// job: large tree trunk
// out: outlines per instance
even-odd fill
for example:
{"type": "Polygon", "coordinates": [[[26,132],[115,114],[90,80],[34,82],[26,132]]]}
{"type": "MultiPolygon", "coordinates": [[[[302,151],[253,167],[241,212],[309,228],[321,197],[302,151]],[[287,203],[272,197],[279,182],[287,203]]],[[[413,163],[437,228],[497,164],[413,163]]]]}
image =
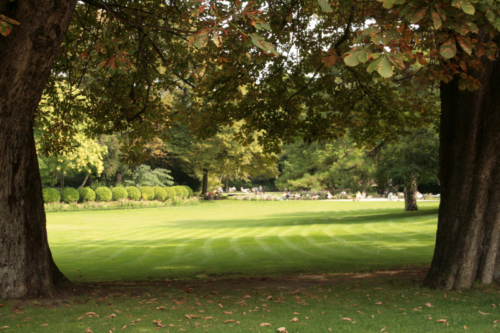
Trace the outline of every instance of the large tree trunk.
{"type": "Polygon", "coordinates": [[[90,173],[87,173],[83,181],[82,180],[82,184],[77,188],[78,190],[82,189],[85,185],[90,175],[90,173]]]}
{"type": "Polygon", "coordinates": [[[414,211],[418,210],[417,203],[417,183],[416,179],[413,179],[409,185],[404,188],[405,212],[406,211],[414,211]]]}
{"type": "Polygon", "coordinates": [[[7,37],[0,36],[0,202],[0,298],[17,298],[28,294],[32,295],[51,294],[58,283],[66,280],[53,261],[48,245],[41,184],[33,131],[34,116],[53,63],[70,21],[76,2],[72,0],[39,0],[35,1],[21,0],[16,1],[0,0],[0,12],[5,15],[20,22],[7,37]]]}
{"type": "Polygon", "coordinates": [[[474,282],[489,283],[499,278],[500,265],[498,256],[500,228],[500,61],[483,60],[485,72],[475,75],[483,85],[478,91],[472,92],[458,90],[458,77],[449,83],[441,85],[441,95],[442,109],[440,139],[440,168],[441,200],[435,251],[430,270],[425,281],[426,285],[433,288],[450,289],[459,289],[471,287],[474,282]]]}

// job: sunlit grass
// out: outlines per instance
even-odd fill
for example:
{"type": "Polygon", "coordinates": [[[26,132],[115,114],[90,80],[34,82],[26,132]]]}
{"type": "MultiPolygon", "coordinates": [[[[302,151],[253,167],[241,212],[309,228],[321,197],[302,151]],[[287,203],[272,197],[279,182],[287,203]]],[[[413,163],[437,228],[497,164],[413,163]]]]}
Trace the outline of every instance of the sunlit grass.
{"type": "Polygon", "coordinates": [[[257,276],[283,274],[291,272],[317,273],[350,272],[408,266],[430,264],[435,238],[438,202],[419,202],[419,212],[403,212],[403,202],[314,202],[308,201],[258,202],[219,201],[204,203],[198,206],[112,211],[97,211],[47,214],[50,246],[56,262],[60,268],[72,281],[105,281],[203,277],[215,274],[257,276]]]}

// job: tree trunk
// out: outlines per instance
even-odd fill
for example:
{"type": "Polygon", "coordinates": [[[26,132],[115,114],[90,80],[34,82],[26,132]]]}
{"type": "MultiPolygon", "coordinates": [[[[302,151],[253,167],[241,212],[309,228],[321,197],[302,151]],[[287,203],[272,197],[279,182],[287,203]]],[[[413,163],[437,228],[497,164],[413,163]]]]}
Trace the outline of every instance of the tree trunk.
{"type": "Polygon", "coordinates": [[[203,177],[202,192],[202,196],[204,197],[208,191],[208,169],[203,169],[203,177]]]}
{"type": "Polygon", "coordinates": [[[78,190],[79,190],[84,187],[89,177],[90,173],[88,173],[85,177],[82,183],[78,188],[78,190]]]}
{"type": "Polygon", "coordinates": [[[417,183],[416,179],[412,179],[411,183],[407,186],[404,189],[405,211],[414,211],[418,210],[417,203],[417,183]]]}
{"type": "Polygon", "coordinates": [[[121,172],[117,172],[116,177],[116,185],[121,184],[122,180],[122,176],[121,172]]]}
{"type": "Polygon", "coordinates": [[[34,116],[53,63],[70,21],[76,2],[64,0],[14,1],[0,0],[0,12],[5,15],[20,22],[7,37],[0,36],[0,185],[0,298],[6,299],[32,295],[52,294],[58,284],[67,281],[53,261],[47,240],[46,223],[43,203],[42,190],[33,132],[34,116]]]}
{"type": "Polygon", "coordinates": [[[478,91],[472,92],[458,90],[458,76],[448,84],[441,83],[442,116],[441,117],[439,171],[441,190],[441,202],[439,210],[438,226],[435,251],[430,270],[424,284],[432,288],[451,289],[469,288],[476,281],[486,284],[498,279],[500,271],[500,259],[498,255],[500,228],[500,61],[491,61],[482,59],[485,71],[475,75],[483,85],[478,91]]]}
{"type": "Polygon", "coordinates": [[[228,193],[229,189],[229,177],[226,176],[226,190],[228,193]]]}

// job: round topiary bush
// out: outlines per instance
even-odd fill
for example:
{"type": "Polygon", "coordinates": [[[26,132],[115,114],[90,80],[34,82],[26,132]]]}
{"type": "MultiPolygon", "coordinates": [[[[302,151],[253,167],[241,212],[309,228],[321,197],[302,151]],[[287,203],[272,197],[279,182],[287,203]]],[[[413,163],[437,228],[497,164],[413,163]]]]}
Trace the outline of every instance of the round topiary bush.
{"type": "Polygon", "coordinates": [[[95,192],[97,201],[111,201],[112,199],[112,192],[106,187],[100,187],[95,190],[95,192]]]}
{"type": "Polygon", "coordinates": [[[80,201],[83,202],[94,201],[96,197],[96,195],[94,191],[90,188],[88,187],[84,187],[79,190],[80,197],[80,201]]]}
{"type": "Polygon", "coordinates": [[[182,186],[188,191],[188,195],[187,197],[189,198],[194,196],[193,190],[188,186],[182,186]]]}
{"type": "Polygon", "coordinates": [[[117,201],[122,199],[126,199],[128,198],[128,194],[126,189],[122,187],[114,187],[112,191],[112,197],[113,201],[117,201]]]}
{"type": "Polygon", "coordinates": [[[57,189],[51,188],[46,188],[42,191],[44,202],[45,203],[60,202],[61,198],[61,194],[60,193],[57,189]]]}
{"type": "Polygon", "coordinates": [[[126,188],[128,194],[128,198],[131,200],[140,200],[141,198],[141,192],[137,187],[133,186],[130,186],[126,188]]]}
{"type": "Polygon", "coordinates": [[[66,203],[76,202],[78,201],[80,196],[78,191],[76,189],[67,187],[69,188],[64,188],[61,194],[62,201],[66,203]]]}
{"type": "Polygon", "coordinates": [[[159,186],[156,186],[153,188],[154,192],[154,199],[157,200],[161,201],[165,201],[167,194],[164,188],[159,186]]]}
{"type": "Polygon", "coordinates": [[[176,190],[171,187],[168,187],[164,188],[164,189],[166,193],[166,199],[174,199],[176,195],[176,190]]]}
{"type": "Polygon", "coordinates": [[[175,187],[171,187],[175,190],[176,194],[176,196],[180,198],[185,198],[186,194],[187,194],[187,190],[180,186],[173,186],[175,187]]]}
{"type": "Polygon", "coordinates": [[[149,186],[145,186],[140,188],[141,193],[143,201],[144,200],[154,200],[155,194],[153,188],[152,188],[149,186]]]}

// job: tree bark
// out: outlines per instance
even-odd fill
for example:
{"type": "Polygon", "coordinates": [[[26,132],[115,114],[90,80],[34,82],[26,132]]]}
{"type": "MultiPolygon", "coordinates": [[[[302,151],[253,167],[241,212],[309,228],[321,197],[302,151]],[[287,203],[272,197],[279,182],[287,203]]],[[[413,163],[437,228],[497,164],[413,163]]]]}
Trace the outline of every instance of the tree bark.
{"type": "Polygon", "coordinates": [[[121,184],[122,180],[122,176],[121,172],[117,172],[116,177],[116,185],[121,184]]]}
{"type": "Polygon", "coordinates": [[[205,196],[208,191],[208,169],[203,169],[203,177],[202,192],[202,196],[205,197],[205,196]]]}
{"type": "Polygon", "coordinates": [[[418,210],[417,203],[417,183],[416,179],[412,179],[411,183],[407,186],[404,189],[405,211],[414,211],[418,210]]]}
{"type": "Polygon", "coordinates": [[[470,288],[475,281],[486,284],[498,279],[500,271],[500,259],[498,255],[500,228],[500,62],[487,60],[483,58],[484,72],[475,74],[482,84],[480,90],[472,92],[458,90],[458,77],[447,84],[441,83],[442,113],[441,117],[439,171],[441,190],[441,202],[439,210],[438,226],[435,251],[430,270],[424,284],[432,288],[451,289],[470,288]]]}
{"type": "Polygon", "coordinates": [[[68,282],[53,261],[47,240],[46,223],[43,203],[42,190],[33,131],[34,116],[53,63],[70,21],[76,2],[72,0],[64,0],[16,1],[0,0],[0,12],[5,15],[20,22],[7,37],[0,36],[0,182],[0,293],[0,298],[6,299],[21,297],[25,295],[51,295],[59,283],[68,282]]]}
{"type": "Polygon", "coordinates": [[[83,181],[82,180],[82,184],[78,187],[78,191],[79,190],[84,187],[90,175],[90,173],[86,174],[86,175],[83,181]]]}

